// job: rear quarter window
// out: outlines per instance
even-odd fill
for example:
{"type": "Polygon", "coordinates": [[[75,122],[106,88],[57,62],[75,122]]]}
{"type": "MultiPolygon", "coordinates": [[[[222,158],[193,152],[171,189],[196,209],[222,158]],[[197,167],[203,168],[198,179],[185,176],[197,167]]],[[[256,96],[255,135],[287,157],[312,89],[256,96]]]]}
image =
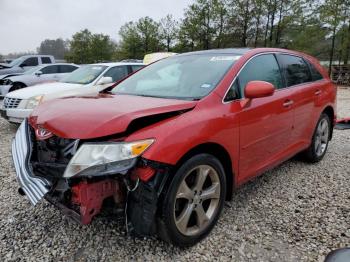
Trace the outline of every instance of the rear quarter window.
{"type": "Polygon", "coordinates": [[[310,68],[311,76],[313,81],[317,81],[323,79],[323,76],[322,75],[318,70],[312,63],[308,62],[309,68],[310,68]]]}

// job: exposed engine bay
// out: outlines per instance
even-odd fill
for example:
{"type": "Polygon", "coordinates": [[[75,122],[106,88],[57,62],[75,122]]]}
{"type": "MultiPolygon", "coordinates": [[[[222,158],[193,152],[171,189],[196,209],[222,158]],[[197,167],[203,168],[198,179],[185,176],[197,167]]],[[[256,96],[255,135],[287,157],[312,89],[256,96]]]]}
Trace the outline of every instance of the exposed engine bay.
{"type": "MultiPolygon", "coordinates": [[[[117,214],[123,214],[125,218],[127,231],[131,234],[139,236],[153,235],[156,231],[156,222],[155,220],[157,208],[160,203],[161,193],[168,176],[171,171],[171,166],[165,164],[153,162],[142,158],[138,158],[121,167],[105,175],[97,176],[92,176],[87,172],[82,176],[69,178],[65,178],[64,174],[69,163],[81,145],[93,141],[85,141],[77,139],[70,139],[60,138],[52,134],[47,138],[39,140],[36,136],[36,131],[28,124],[24,122],[31,147],[28,162],[28,169],[32,170],[34,177],[43,178],[48,181],[49,186],[48,191],[43,197],[48,201],[57,207],[68,216],[81,224],[89,224],[98,213],[106,206],[115,209],[117,214]]],[[[23,194],[25,193],[21,187],[18,191],[23,194]]]]}

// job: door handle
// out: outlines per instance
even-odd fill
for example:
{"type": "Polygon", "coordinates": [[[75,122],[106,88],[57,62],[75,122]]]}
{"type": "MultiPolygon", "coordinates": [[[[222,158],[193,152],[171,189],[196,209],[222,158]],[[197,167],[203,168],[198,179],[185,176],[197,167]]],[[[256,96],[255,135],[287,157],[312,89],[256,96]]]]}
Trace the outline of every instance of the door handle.
{"type": "Polygon", "coordinates": [[[316,97],[317,96],[321,94],[323,92],[321,90],[317,89],[315,92],[316,97]]]}
{"type": "Polygon", "coordinates": [[[289,99],[287,100],[283,103],[283,107],[289,107],[293,105],[294,103],[294,101],[289,99]]]}

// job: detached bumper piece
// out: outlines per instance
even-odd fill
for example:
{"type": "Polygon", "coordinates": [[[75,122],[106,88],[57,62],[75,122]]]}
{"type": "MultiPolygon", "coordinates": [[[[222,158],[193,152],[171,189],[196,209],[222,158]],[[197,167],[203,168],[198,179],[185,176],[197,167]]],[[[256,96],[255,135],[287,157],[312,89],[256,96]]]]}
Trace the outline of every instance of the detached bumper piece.
{"type": "Polygon", "coordinates": [[[32,143],[30,137],[29,125],[27,124],[27,120],[24,120],[20,126],[12,143],[12,152],[13,160],[16,171],[16,176],[22,190],[27,196],[32,204],[35,205],[48,193],[51,186],[51,184],[48,180],[34,176],[30,165],[29,160],[31,156],[32,148],[32,143]]]}
{"type": "Polygon", "coordinates": [[[350,118],[346,118],[344,119],[338,120],[335,126],[335,129],[342,130],[350,129],[350,118]]]}

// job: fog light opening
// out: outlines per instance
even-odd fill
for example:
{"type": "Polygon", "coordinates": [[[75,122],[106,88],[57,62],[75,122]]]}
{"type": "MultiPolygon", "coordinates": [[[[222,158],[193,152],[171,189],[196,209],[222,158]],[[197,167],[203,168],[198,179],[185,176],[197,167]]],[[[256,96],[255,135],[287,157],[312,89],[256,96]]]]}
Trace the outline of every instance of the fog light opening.
{"type": "Polygon", "coordinates": [[[22,188],[18,188],[18,192],[21,196],[25,196],[25,193],[23,189],[22,188]]]}

